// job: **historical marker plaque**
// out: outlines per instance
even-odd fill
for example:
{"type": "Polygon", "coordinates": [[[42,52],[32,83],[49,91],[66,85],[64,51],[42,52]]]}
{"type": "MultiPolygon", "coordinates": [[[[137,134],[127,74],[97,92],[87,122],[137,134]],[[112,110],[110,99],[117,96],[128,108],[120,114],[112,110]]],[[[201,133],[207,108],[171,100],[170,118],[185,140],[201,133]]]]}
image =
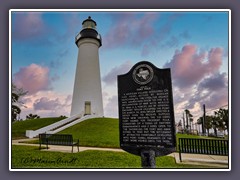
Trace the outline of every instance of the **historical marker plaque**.
{"type": "Polygon", "coordinates": [[[156,156],[166,155],[175,151],[176,144],[174,114],[172,92],[171,74],[169,69],[160,69],[156,67],[151,63],[146,61],[142,61],[133,66],[131,70],[127,74],[119,75],[118,78],[118,91],[119,113],[120,144],[122,149],[133,154],[140,155],[143,150],[154,150],[156,156]]]}

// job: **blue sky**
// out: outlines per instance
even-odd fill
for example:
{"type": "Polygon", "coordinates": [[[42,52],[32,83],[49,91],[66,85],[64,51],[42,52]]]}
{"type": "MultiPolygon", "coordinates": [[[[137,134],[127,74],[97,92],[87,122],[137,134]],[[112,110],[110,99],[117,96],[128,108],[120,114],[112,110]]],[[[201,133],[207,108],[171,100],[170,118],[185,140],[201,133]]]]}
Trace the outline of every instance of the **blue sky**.
{"type": "Polygon", "coordinates": [[[27,107],[22,109],[21,118],[25,118],[26,114],[32,113],[38,114],[42,117],[51,116],[69,115],[70,111],[78,49],[74,41],[77,34],[81,29],[83,20],[91,16],[97,23],[97,29],[102,37],[102,46],[99,50],[100,56],[100,67],[102,83],[104,107],[105,116],[118,117],[116,75],[128,72],[135,63],[144,60],[151,62],[160,68],[171,68],[173,83],[175,118],[177,122],[181,118],[183,110],[188,108],[196,119],[202,113],[201,104],[205,103],[208,110],[228,105],[228,57],[229,51],[228,20],[229,16],[228,12],[218,11],[205,12],[189,11],[179,12],[155,10],[157,11],[137,12],[102,11],[92,12],[43,12],[21,12],[11,11],[11,31],[12,77],[14,84],[30,92],[22,99],[27,107]]]}

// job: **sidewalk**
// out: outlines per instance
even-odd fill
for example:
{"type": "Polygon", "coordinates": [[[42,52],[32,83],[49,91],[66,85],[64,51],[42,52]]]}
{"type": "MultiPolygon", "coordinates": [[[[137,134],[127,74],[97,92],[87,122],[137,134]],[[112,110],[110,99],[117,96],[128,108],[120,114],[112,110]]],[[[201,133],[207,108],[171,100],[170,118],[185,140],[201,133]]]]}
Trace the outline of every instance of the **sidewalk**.
{"type": "Polygon", "coordinates": [[[211,155],[199,154],[195,154],[181,153],[182,158],[182,162],[180,162],[179,157],[179,153],[175,152],[176,153],[172,153],[173,157],[175,157],[176,163],[186,164],[201,165],[214,167],[219,168],[228,168],[228,156],[211,155]]]}
{"type": "MultiPolygon", "coordinates": [[[[169,156],[171,156],[175,158],[176,163],[181,164],[188,164],[201,165],[214,167],[219,168],[228,168],[228,156],[207,155],[199,154],[195,154],[181,153],[182,157],[182,162],[180,162],[179,157],[179,153],[175,152],[168,155],[169,156]]],[[[72,153],[72,147],[70,146],[63,146],[49,145],[49,149],[43,149],[40,151],[54,151],[59,152],[72,153]]],[[[86,147],[80,146],[79,148],[79,152],[90,150],[110,151],[121,152],[125,152],[124,150],[117,148],[108,148],[90,147],[86,147]]],[[[21,139],[17,140],[12,140],[12,145],[19,145],[34,146],[39,147],[39,144],[37,144],[21,143],[34,139],[21,139]]],[[[77,147],[74,147],[73,152],[73,153],[77,153],[78,151],[77,147]]]]}
{"type": "MultiPolygon", "coordinates": [[[[42,149],[42,151],[54,151],[59,152],[72,153],[72,147],[70,146],[66,146],[52,145],[48,145],[49,147],[49,149],[42,149]]],[[[126,152],[121,149],[117,148],[105,148],[93,147],[89,147],[79,146],[79,152],[85,151],[88,150],[94,150],[109,151],[124,152],[126,152]]],[[[39,147],[39,144],[33,144],[25,143],[21,143],[24,142],[33,140],[35,139],[21,139],[17,140],[12,140],[12,145],[22,145],[31,146],[35,146],[39,147]]],[[[74,145],[73,152],[73,153],[77,153],[78,152],[78,148],[75,146],[74,145]]],[[[41,146],[44,147],[45,147],[45,145],[41,146]]]]}

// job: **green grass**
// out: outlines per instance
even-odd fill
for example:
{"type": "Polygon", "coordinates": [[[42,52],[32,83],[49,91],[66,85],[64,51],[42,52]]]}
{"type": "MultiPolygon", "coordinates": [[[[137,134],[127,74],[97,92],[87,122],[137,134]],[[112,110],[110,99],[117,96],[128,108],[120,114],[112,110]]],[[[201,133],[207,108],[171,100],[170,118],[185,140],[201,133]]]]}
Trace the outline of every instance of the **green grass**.
{"type": "MultiPolygon", "coordinates": [[[[16,168],[141,168],[141,161],[140,157],[124,152],[97,151],[90,150],[77,153],[67,153],[44,151],[39,151],[38,147],[24,146],[20,146],[12,145],[12,163],[11,165],[13,169],[16,168]]],[[[159,168],[195,168],[193,169],[200,168],[210,168],[212,167],[206,166],[191,165],[181,164],[176,164],[174,158],[169,156],[156,157],[156,167],[159,168]]]]}
{"type": "Polygon", "coordinates": [[[220,139],[215,137],[202,136],[194,135],[186,134],[182,134],[178,133],[177,132],[176,137],[178,141],[178,138],[195,138],[210,139],[220,139]]]}
{"type": "MultiPolygon", "coordinates": [[[[80,139],[80,146],[106,147],[119,148],[119,120],[115,118],[95,118],[93,119],[89,119],[66,129],[58,133],[61,134],[72,134],[74,139],[80,139]]],[[[61,118],[43,118],[36,120],[28,120],[14,123],[12,129],[12,135],[15,139],[24,137],[26,129],[34,130],[45,126],[55,122],[61,120],[61,118]]],[[[209,138],[209,137],[193,135],[181,134],[176,134],[177,142],[178,144],[178,138],[209,138]]],[[[34,140],[26,143],[38,143],[38,140],[34,140]]]]}
{"type": "MultiPolygon", "coordinates": [[[[80,145],[83,146],[107,147],[118,148],[120,147],[119,138],[119,120],[114,118],[93,118],[95,119],[90,119],[82,122],[78,124],[60,132],[60,134],[72,134],[75,139],[79,139],[80,141],[80,145]]],[[[176,134],[177,144],[178,142],[178,138],[208,138],[210,137],[193,135],[181,134],[176,134]]]]}
{"type": "Polygon", "coordinates": [[[12,123],[12,139],[15,139],[26,138],[25,136],[26,130],[36,130],[40,128],[44,127],[51,124],[63,119],[62,117],[57,117],[55,118],[42,118],[29,120],[21,121],[16,122],[12,123]]]}
{"type": "Polygon", "coordinates": [[[72,134],[74,139],[80,139],[80,146],[85,146],[108,147],[119,148],[119,123],[118,119],[110,118],[93,118],[95,119],[90,119],[82,122],[66,129],[60,132],[60,134],[72,134]]]}
{"type": "MultiPolygon", "coordinates": [[[[67,153],[44,151],[39,151],[38,147],[24,146],[18,146],[12,145],[12,168],[141,168],[141,161],[140,157],[124,152],[91,151],[87,151],[76,153],[67,153]]],[[[110,147],[119,148],[119,123],[118,119],[108,118],[96,118],[94,119],[89,119],[62,131],[59,133],[66,134],[71,133],[75,139],[80,139],[80,146],[110,147]]],[[[60,118],[43,118],[36,120],[30,120],[13,123],[12,128],[12,135],[15,139],[24,137],[26,129],[35,130],[60,120],[60,118]]],[[[176,164],[174,157],[165,156],[156,158],[156,164],[157,168],[208,168],[210,167],[192,165],[176,164]]],[[[177,138],[183,137],[192,138],[209,138],[195,135],[176,134],[177,138]]],[[[38,143],[38,141],[30,142],[33,143],[38,143]]]]}
{"type": "MultiPolygon", "coordinates": [[[[177,141],[176,147],[176,151],[179,151],[178,143],[178,139],[181,138],[187,138],[196,139],[194,138],[201,139],[210,139],[219,140],[220,138],[216,137],[201,136],[195,135],[181,134],[176,134],[176,141],[177,139],[176,143],[177,141]]],[[[201,147],[203,149],[207,147],[201,147]]],[[[214,146],[218,146],[218,144],[217,144],[214,146]]],[[[221,138],[222,139],[220,140],[225,140],[223,139],[221,138]]],[[[207,143],[206,146],[208,146],[207,143]]],[[[197,144],[196,145],[197,147],[197,144]]]]}
{"type": "MultiPolygon", "coordinates": [[[[119,135],[119,121],[118,119],[110,118],[93,118],[95,119],[90,119],[82,122],[60,132],[60,134],[72,134],[75,139],[79,139],[81,147],[82,146],[107,147],[118,148],[120,148],[119,135]]],[[[176,141],[178,144],[178,138],[207,138],[209,137],[193,135],[181,134],[176,134],[177,141],[176,141]]]]}

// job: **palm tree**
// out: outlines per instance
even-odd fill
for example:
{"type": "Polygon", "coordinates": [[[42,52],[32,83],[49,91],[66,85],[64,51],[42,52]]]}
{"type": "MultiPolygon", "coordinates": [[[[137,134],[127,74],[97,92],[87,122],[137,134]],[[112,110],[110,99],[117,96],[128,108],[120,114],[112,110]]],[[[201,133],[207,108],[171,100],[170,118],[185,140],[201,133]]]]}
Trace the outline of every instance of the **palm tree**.
{"type": "Polygon", "coordinates": [[[184,132],[186,128],[185,123],[184,112],[183,114],[183,130],[184,132]]]}
{"type": "Polygon", "coordinates": [[[182,121],[180,120],[177,124],[178,131],[182,133],[183,132],[182,121]]]}
{"type": "MultiPolygon", "coordinates": [[[[203,121],[203,117],[199,117],[201,118],[197,119],[197,123],[198,125],[202,125],[203,121]]],[[[203,129],[203,128],[202,127],[202,129],[203,129]]],[[[200,131],[199,130],[199,132],[200,132],[200,131]]],[[[202,133],[203,133],[203,132],[202,131],[202,133]]]]}
{"type": "Polygon", "coordinates": [[[190,128],[190,133],[191,133],[193,118],[192,119],[193,116],[188,109],[185,110],[186,116],[186,125],[187,123],[186,127],[188,131],[188,128],[190,128]]]}
{"type": "Polygon", "coordinates": [[[192,114],[189,113],[189,117],[190,125],[190,132],[192,132],[192,128],[193,118],[192,114]]]}

